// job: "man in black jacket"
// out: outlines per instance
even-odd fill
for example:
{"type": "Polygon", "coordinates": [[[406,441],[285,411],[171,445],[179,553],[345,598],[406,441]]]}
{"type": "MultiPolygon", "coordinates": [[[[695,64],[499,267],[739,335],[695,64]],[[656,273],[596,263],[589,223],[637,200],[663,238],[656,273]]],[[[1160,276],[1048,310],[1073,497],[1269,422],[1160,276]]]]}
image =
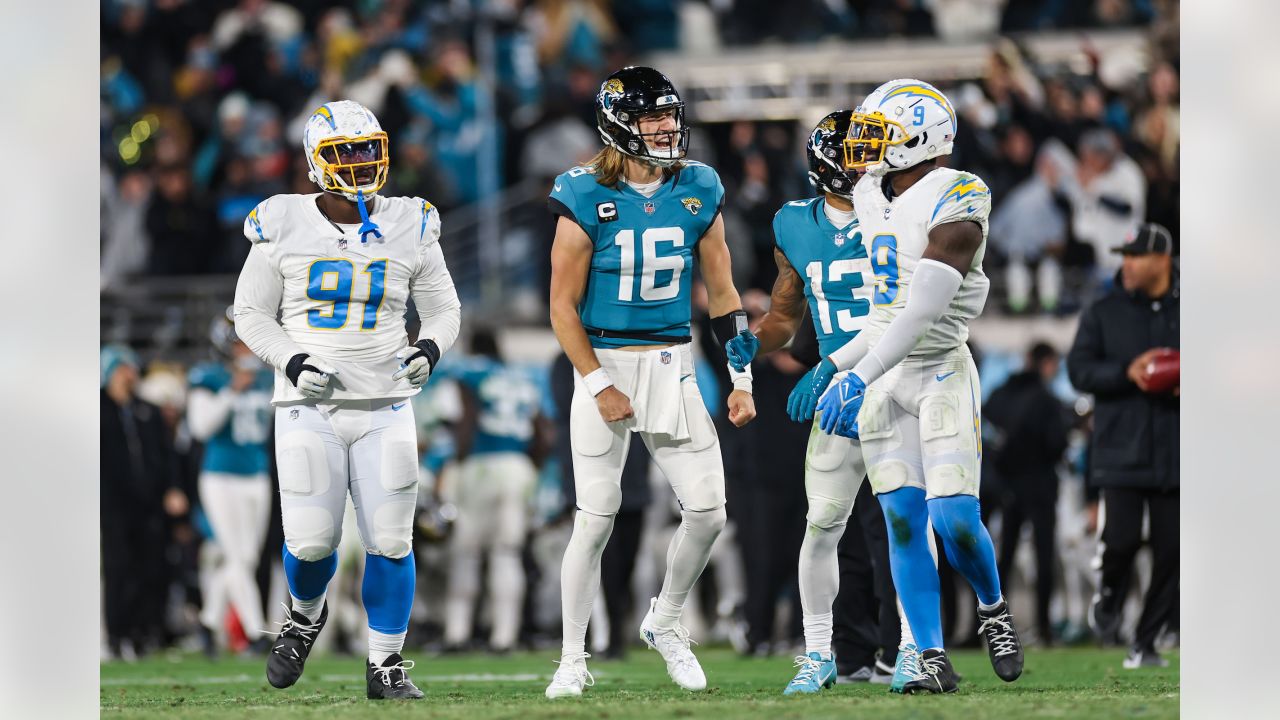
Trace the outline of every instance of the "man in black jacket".
{"type": "Polygon", "coordinates": [[[129,349],[110,345],[102,350],[100,518],[104,613],[110,653],[117,658],[131,658],[159,645],[164,640],[163,617],[167,592],[165,560],[168,526],[166,516],[177,516],[186,513],[187,499],[178,487],[178,467],[172,444],[159,408],[136,397],[139,362],[129,349]]]}
{"type": "Polygon", "coordinates": [[[995,467],[1001,477],[1003,521],[998,565],[1001,578],[1009,578],[1023,523],[1032,523],[1036,562],[1036,613],[1038,630],[1043,645],[1052,643],[1052,627],[1049,615],[1054,573],[1056,518],[1058,491],[1057,465],[1067,445],[1067,425],[1064,407],[1048,387],[1059,371],[1059,354],[1046,343],[1036,342],[1029,351],[1024,370],[1012,376],[994,392],[983,407],[984,416],[999,433],[999,441],[992,449],[995,467]]]}
{"type": "Polygon", "coordinates": [[[1115,636],[1134,557],[1141,545],[1144,508],[1150,523],[1149,541],[1153,556],[1152,578],[1125,668],[1166,665],[1153,648],[1157,635],[1166,624],[1176,620],[1179,577],[1179,388],[1157,393],[1149,384],[1149,362],[1160,348],[1179,348],[1179,281],[1172,264],[1173,238],[1166,228],[1147,222],[1117,251],[1124,255],[1119,285],[1083,313],[1075,341],[1068,358],[1068,372],[1076,389],[1095,395],[1094,431],[1090,451],[1091,483],[1102,490],[1101,552],[1103,577],[1090,612],[1090,623],[1104,640],[1115,636]]]}

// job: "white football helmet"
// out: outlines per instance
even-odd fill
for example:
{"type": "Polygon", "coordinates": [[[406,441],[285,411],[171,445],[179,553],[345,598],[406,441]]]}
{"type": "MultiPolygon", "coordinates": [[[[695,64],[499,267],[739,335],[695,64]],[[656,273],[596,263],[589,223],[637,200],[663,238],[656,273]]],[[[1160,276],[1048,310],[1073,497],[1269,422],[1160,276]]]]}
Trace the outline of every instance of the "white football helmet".
{"type": "Polygon", "coordinates": [[[845,141],[845,168],[859,169],[876,176],[910,168],[929,159],[950,154],[957,129],[956,113],[949,99],[930,84],[915,79],[900,79],[885,83],[868,95],[852,114],[849,133],[845,141]]]}
{"type": "Polygon", "coordinates": [[[348,100],[325,103],[311,115],[304,128],[304,148],[310,170],[309,176],[323,191],[338,193],[355,202],[361,194],[366,200],[376,195],[386,182],[389,168],[389,151],[388,138],[373,113],[358,103],[348,100]]]}

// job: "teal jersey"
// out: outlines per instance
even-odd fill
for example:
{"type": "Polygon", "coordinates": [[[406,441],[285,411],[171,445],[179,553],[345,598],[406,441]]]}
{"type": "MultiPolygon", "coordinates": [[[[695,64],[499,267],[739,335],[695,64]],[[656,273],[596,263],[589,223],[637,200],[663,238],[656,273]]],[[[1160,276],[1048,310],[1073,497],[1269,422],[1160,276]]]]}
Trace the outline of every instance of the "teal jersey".
{"type": "MultiPolygon", "coordinates": [[[[275,376],[268,368],[259,373],[252,386],[236,396],[227,422],[205,444],[202,466],[204,471],[241,475],[254,475],[268,472],[267,438],[270,426],[271,401],[275,376]]],[[[203,388],[216,394],[231,383],[231,371],[221,363],[208,363],[193,367],[189,374],[189,382],[192,388],[203,388]]]]}
{"type": "Polygon", "coordinates": [[[785,203],[776,214],[773,223],[775,243],[802,279],[821,354],[827,356],[853,338],[865,328],[875,287],[870,260],[856,217],[847,227],[836,228],[824,212],[825,198],[819,197],[785,203]]]}
{"type": "Polygon", "coordinates": [[[594,245],[586,289],[577,309],[594,347],[613,347],[654,343],[652,338],[599,338],[593,330],[686,338],[690,337],[691,285],[694,249],[720,212],[725,193],[715,170],[701,163],[686,160],[684,168],[674,174],[649,198],[624,183],[617,189],[599,185],[590,167],[576,167],[556,178],[549,202],[551,213],[569,218],[582,227],[594,245]]]}
{"type": "Polygon", "coordinates": [[[479,402],[477,424],[470,454],[477,455],[504,452],[527,452],[534,435],[534,423],[542,405],[542,392],[535,378],[523,370],[486,357],[467,358],[450,372],[453,377],[472,392],[479,402]]]}

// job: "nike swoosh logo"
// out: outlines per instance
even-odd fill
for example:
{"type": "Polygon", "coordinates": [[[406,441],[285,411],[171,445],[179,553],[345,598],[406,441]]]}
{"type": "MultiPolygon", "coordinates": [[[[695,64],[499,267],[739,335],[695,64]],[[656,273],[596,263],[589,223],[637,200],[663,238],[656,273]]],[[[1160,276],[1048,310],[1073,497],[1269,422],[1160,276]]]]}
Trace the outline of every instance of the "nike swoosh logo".
{"type": "Polygon", "coordinates": [[[391,405],[391,409],[394,411],[398,411],[404,407],[405,403],[401,402],[403,403],[395,404],[391,405]]]}
{"type": "Polygon", "coordinates": [[[560,192],[562,190],[562,186],[559,184],[554,184],[554,189],[556,192],[560,192]]]}
{"type": "Polygon", "coordinates": [[[935,376],[936,381],[941,382],[947,378],[955,374],[956,371],[952,371],[944,374],[936,375],[935,376]]]}

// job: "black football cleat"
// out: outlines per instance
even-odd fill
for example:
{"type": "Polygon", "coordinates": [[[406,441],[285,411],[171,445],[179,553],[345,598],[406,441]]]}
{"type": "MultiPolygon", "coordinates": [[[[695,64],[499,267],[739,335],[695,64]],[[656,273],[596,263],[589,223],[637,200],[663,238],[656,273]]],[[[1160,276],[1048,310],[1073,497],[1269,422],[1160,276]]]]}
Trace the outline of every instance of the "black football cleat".
{"type": "Polygon", "coordinates": [[[997,607],[989,611],[978,610],[979,632],[985,639],[991,664],[998,677],[1007,682],[1015,681],[1022,673],[1024,665],[1024,652],[1011,615],[1008,611],[1007,601],[1002,601],[997,607]]]}
{"type": "Polygon", "coordinates": [[[276,641],[272,643],[267,658],[267,675],[269,683],[274,687],[283,689],[292,686],[302,675],[305,662],[316,639],[327,619],[327,602],[318,619],[313,623],[305,616],[295,611],[291,611],[276,641]]]}
{"type": "Polygon", "coordinates": [[[383,699],[422,699],[424,694],[409,678],[406,672],[414,667],[413,661],[405,661],[399,653],[393,653],[378,667],[366,661],[367,697],[372,700],[383,699]]]}
{"type": "Polygon", "coordinates": [[[902,691],[905,694],[933,694],[952,693],[957,691],[959,678],[944,650],[935,648],[922,651],[920,658],[920,675],[905,684],[902,691]]]}

